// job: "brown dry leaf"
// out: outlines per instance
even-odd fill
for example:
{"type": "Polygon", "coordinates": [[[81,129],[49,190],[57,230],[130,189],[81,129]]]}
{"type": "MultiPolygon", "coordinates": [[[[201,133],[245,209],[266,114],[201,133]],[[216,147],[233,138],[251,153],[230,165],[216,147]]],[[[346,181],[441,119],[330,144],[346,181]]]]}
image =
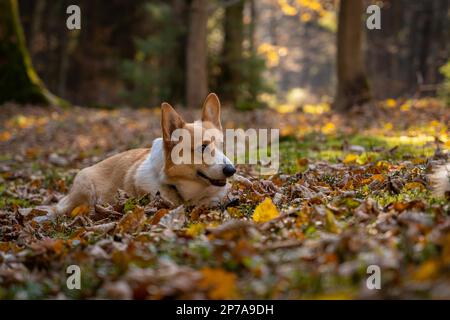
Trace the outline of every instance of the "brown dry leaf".
{"type": "Polygon", "coordinates": [[[202,278],[199,282],[199,287],[205,290],[208,290],[208,297],[211,299],[235,299],[238,297],[236,284],[237,278],[235,274],[224,270],[219,268],[204,268],[201,270],[202,278]]]}
{"type": "Polygon", "coordinates": [[[444,265],[450,265],[450,233],[446,235],[443,240],[442,261],[444,265]]]}
{"type": "Polygon", "coordinates": [[[153,225],[157,225],[163,216],[167,214],[169,211],[169,209],[162,208],[164,209],[159,209],[152,218],[150,222],[153,225]]]}
{"type": "Polygon", "coordinates": [[[118,233],[134,233],[140,231],[144,222],[145,222],[146,218],[143,207],[136,206],[136,208],[132,211],[128,212],[119,222],[116,229],[118,233]]]}
{"type": "Polygon", "coordinates": [[[91,231],[103,232],[106,233],[112,230],[116,227],[116,222],[108,222],[110,223],[106,223],[92,226],[86,227],[86,230],[91,231]]]}
{"type": "Polygon", "coordinates": [[[397,211],[402,212],[406,210],[415,209],[420,210],[424,210],[425,208],[425,204],[420,200],[412,200],[414,201],[404,202],[397,202],[393,204],[393,208],[397,211]]]}
{"type": "Polygon", "coordinates": [[[393,204],[394,209],[397,211],[401,212],[407,209],[408,208],[408,204],[404,202],[397,202],[393,204]]]}
{"type": "Polygon", "coordinates": [[[222,239],[228,241],[235,239],[241,238],[246,236],[250,229],[255,226],[250,222],[245,220],[235,220],[231,220],[226,222],[222,224],[217,227],[208,227],[207,229],[211,234],[211,236],[217,239],[222,239]]]}
{"type": "Polygon", "coordinates": [[[43,251],[56,252],[54,253],[59,254],[63,251],[65,244],[64,240],[60,239],[59,239],[46,238],[39,241],[32,243],[30,246],[32,249],[38,252],[43,251]]]}
{"type": "Polygon", "coordinates": [[[44,210],[35,208],[19,208],[18,211],[21,215],[25,217],[26,220],[32,219],[37,216],[39,216],[46,215],[48,212],[44,210]]]}

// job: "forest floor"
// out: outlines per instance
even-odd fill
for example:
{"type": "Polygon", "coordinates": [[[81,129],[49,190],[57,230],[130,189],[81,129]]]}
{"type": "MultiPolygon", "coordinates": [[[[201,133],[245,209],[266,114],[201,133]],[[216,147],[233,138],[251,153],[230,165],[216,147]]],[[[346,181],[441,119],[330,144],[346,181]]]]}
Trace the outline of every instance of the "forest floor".
{"type": "MultiPolygon", "coordinates": [[[[448,160],[450,110],[434,99],[396,101],[390,99],[370,106],[365,112],[353,112],[344,116],[331,112],[326,105],[309,105],[295,111],[282,108],[241,113],[224,109],[223,122],[225,127],[278,127],[281,131],[280,153],[281,163],[280,174],[258,178],[248,167],[238,166],[239,177],[232,181],[232,203],[228,207],[212,209],[185,207],[169,210],[162,199],[133,199],[122,193],[117,194],[117,202],[111,206],[97,206],[95,212],[79,206],[66,216],[50,220],[40,206],[53,204],[67,192],[77,171],[117,152],[136,147],[150,146],[152,139],[159,136],[159,109],[134,110],[130,109],[104,110],[76,107],[66,110],[9,104],[1,107],[0,122],[0,298],[142,298],[159,299],[170,298],[255,299],[450,298],[450,206],[448,199],[432,197],[428,175],[433,166],[448,160]],[[69,290],[66,285],[68,265],[78,265],[81,269],[81,290],[69,290]],[[378,265],[381,273],[381,290],[371,290],[367,287],[368,265],[378,265]]],[[[184,115],[190,120],[200,113],[184,111],[184,115]]]]}

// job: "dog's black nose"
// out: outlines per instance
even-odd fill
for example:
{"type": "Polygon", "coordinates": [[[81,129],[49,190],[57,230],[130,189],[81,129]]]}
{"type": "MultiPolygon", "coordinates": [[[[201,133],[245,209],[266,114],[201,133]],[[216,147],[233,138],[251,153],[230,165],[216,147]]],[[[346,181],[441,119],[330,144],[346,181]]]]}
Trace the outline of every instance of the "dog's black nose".
{"type": "Polygon", "coordinates": [[[236,171],[235,167],[232,165],[228,164],[223,168],[223,172],[226,177],[231,177],[236,171]]]}

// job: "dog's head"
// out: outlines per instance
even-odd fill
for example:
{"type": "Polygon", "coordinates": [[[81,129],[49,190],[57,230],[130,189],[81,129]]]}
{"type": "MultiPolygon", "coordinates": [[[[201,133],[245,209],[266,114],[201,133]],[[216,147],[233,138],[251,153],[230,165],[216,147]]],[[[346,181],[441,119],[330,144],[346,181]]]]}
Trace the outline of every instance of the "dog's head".
{"type": "Polygon", "coordinates": [[[201,120],[190,123],[186,123],[183,119],[173,108],[169,103],[162,103],[162,113],[161,124],[164,144],[165,162],[165,172],[168,178],[174,180],[178,179],[200,181],[206,185],[225,186],[227,178],[232,176],[236,172],[235,168],[223,152],[223,136],[220,115],[220,102],[218,98],[214,93],[210,93],[203,104],[202,115],[201,120]]]}

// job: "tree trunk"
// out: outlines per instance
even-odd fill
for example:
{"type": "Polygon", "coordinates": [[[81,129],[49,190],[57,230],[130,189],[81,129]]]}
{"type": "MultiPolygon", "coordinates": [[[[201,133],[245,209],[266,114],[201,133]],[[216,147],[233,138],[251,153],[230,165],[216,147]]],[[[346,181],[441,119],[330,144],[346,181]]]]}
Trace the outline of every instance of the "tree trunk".
{"type": "Polygon", "coordinates": [[[32,19],[30,28],[29,37],[29,52],[32,57],[35,52],[36,52],[35,48],[35,44],[37,41],[38,34],[41,32],[42,22],[44,15],[46,4],[46,0],[36,0],[32,15],[32,19]]]}
{"type": "Polygon", "coordinates": [[[370,100],[370,91],[368,82],[363,63],[362,42],[362,19],[363,5],[362,0],[341,0],[340,5],[338,23],[337,48],[337,91],[335,103],[336,110],[347,110],[353,106],[358,106],[370,100]]]}
{"type": "Polygon", "coordinates": [[[187,12],[189,9],[189,3],[185,0],[173,0],[171,3],[173,14],[172,22],[177,30],[176,46],[174,49],[174,57],[168,57],[171,61],[169,63],[174,74],[171,78],[171,100],[175,103],[180,103],[186,106],[187,92],[186,82],[187,46],[187,33],[186,26],[189,18],[187,12]]]}
{"type": "Polygon", "coordinates": [[[239,89],[241,82],[242,76],[241,72],[242,68],[243,58],[242,54],[243,50],[244,27],[243,22],[244,1],[241,0],[226,7],[224,21],[224,44],[222,56],[222,66],[221,83],[223,99],[232,103],[237,104],[239,97],[239,89]]]}
{"type": "Polygon", "coordinates": [[[255,34],[257,22],[257,16],[256,5],[255,0],[251,0],[249,1],[250,13],[249,36],[249,48],[250,52],[254,53],[256,52],[255,43],[255,34]]]}
{"type": "Polygon", "coordinates": [[[33,68],[29,54],[26,47],[24,33],[20,21],[17,0],[0,0],[0,103],[8,101],[14,101],[22,103],[30,102],[57,105],[65,104],[65,102],[52,94],[47,90],[33,68]]]}
{"type": "Polygon", "coordinates": [[[189,11],[189,26],[187,38],[186,67],[186,102],[188,107],[199,107],[208,93],[207,57],[207,40],[208,0],[192,0],[189,11]]]}

